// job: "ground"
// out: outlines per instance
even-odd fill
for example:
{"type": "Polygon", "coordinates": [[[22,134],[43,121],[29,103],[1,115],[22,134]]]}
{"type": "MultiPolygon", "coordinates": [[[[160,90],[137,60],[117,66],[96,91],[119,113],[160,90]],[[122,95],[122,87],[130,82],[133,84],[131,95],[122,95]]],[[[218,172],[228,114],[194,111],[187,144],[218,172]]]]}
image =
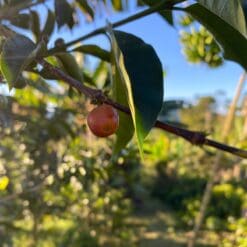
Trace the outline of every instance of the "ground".
{"type": "MultiPolygon", "coordinates": [[[[160,202],[156,201],[152,201],[137,210],[138,213],[136,213],[129,217],[126,221],[129,229],[134,229],[135,235],[133,239],[135,243],[132,247],[185,247],[187,243],[189,234],[192,232],[188,231],[175,229],[176,221],[179,220],[172,211],[167,209],[162,206],[160,202]]],[[[198,240],[197,247],[216,247],[219,236],[212,232],[208,232],[204,231],[200,236],[198,240]]],[[[116,246],[122,245],[119,242],[116,246]]]]}

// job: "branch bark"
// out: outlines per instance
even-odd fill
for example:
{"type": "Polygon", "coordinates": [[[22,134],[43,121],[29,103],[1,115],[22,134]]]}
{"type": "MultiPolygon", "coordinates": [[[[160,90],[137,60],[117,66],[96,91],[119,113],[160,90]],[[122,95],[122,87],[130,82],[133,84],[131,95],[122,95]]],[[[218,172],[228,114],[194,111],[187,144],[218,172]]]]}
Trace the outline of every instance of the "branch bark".
{"type": "MultiPolygon", "coordinates": [[[[152,7],[133,15],[121,20],[111,24],[113,28],[115,28],[134,21],[144,17],[162,10],[172,10],[174,5],[186,1],[184,0],[175,0],[169,1],[165,0],[161,2],[160,2],[152,7]]],[[[106,28],[107,30],[107,25],[103,27],[99,28],[87,34],[65,44],[62,49],[67,48],[76,44],[83,41],[93,37],[97,35],[105,33],[106,28]]],[[[48,51],[49,56],[50,55],[60,51],[61,48],[57,47],[54,47],[48,51]]]]}
{"type": "MultiPolygon", "coordinates": [[[[238,156],[243,158],[247,158],[247,151],[243,150],[223,144],[207,138],[205,133],[201,132],[192,131],[165,123],[156,120],[155,127],[162,129],[167,132],[171,133],[175,135],[183,138],[187,141],[194,145],[202,146],[204,145],[216,148],[216,149],[224,151],[238,156]]],[[[131,116],[130,109],[112,100],[105,95],[103,93],[101,90],[91,88],[84,85],[79,81],[76,80],[62,71],[62,70],[54,66],[47,62],[43,58],[36,61],[41,64],[45,68],[52,74],[54,75],[76,89],[81,93],[90,98],[99,102],[108,104],[121,111],[131,116]]]]}

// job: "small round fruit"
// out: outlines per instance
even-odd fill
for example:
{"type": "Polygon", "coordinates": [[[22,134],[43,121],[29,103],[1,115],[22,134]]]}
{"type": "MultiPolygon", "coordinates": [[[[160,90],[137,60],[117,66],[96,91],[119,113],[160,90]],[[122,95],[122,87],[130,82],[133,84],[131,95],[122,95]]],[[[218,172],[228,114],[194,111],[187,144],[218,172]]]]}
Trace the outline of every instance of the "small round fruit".
{"type": "Polygon", "coordinates": [[[115,133],[119,125],[119,116],[117,110],[111,106],[106,104],[103,104],[95,108],[88,114],[87,118],[87,122],[90,129],[93,133],[95,135],[99,137],[106,137],[111,135],[115,133]]]}

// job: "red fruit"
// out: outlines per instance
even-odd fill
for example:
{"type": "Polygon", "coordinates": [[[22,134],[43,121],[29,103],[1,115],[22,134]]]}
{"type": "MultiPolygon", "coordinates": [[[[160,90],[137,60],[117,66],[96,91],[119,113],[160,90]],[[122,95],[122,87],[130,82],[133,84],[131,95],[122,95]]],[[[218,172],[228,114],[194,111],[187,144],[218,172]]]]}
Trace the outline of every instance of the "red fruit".
{"type": "Polygon", "coordinates": [[[88,114],[87,118],[87,122],[90,129],[93,133],[95,135],[99,137],[106,137],[111,135],[115,133],[119,125],[119,116],[117,110],[111,106],[106,104],[103,104],[95,108],[88,114]]]}

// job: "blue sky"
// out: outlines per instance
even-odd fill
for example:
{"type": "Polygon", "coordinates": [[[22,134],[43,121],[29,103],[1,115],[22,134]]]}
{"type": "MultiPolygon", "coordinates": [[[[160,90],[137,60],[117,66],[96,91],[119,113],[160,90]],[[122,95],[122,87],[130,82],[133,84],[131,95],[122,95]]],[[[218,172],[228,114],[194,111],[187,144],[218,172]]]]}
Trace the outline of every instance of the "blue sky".
{"type": "MultiPolygon", "coordinates": [[[[212,95],[219,91],[224,91],[229,99],[233,96],[238,79],[243,70],[238,64],[231,62],[227,62],[219,68],[215,69],[208,68],[206,65],[192,65],[187,62],[181,51],[181,46],[179,42],[179,30],[170,26],[157,14],[153,14],[120,27],[119,29],[136,35],[140,37],[146,42],[150,44],[154,47],[160,58],[167,75],[164,80],[165,94],[165,99],[177,98],[190,99],[194,98],[195,96],[212,95]]],[[[63,37],[67,41],[73,40],[97,28],[105,25],[106,21],[105,17],[98,18],[97,18],[96,22],[89,24],[82,20],[79,21],[79,25],[71,31],[65,27],[61,28],[60,33],[52,38],[50,45],[53,45],[55,39],[59,36],[63,37]]],[[[114,22],[135,13],[135,12],[140,11],[133,7],[132,6],[130,11],[120,14],[116,13],[112,13],[106,17],[110,22],[114,22]]],[[[104,48],[108,48],[109,46],[108,42],[102,35],[88,40],[84,43],[96,44],[104,48]]],[[[48,5],[52,6],[53,1],[49,1],[48,5]]]]}

